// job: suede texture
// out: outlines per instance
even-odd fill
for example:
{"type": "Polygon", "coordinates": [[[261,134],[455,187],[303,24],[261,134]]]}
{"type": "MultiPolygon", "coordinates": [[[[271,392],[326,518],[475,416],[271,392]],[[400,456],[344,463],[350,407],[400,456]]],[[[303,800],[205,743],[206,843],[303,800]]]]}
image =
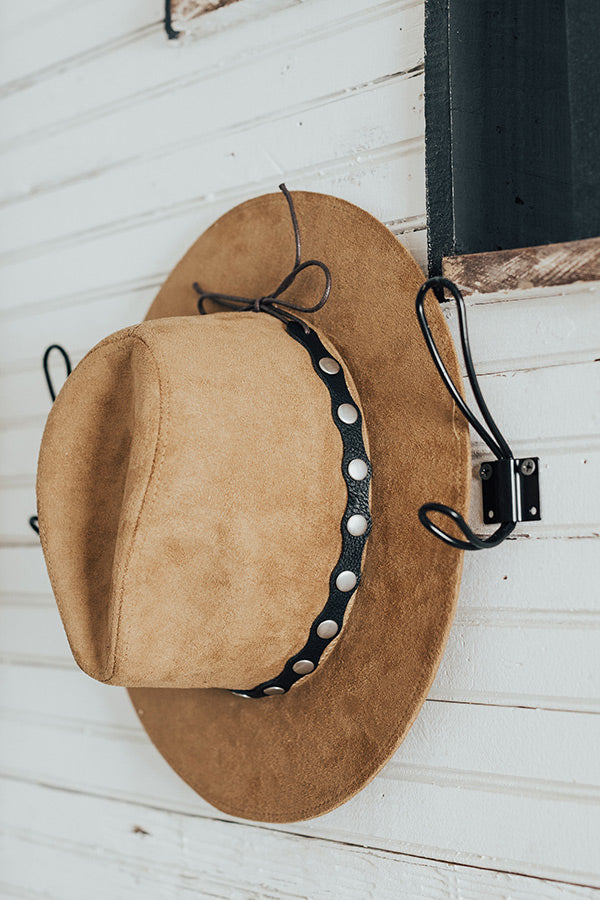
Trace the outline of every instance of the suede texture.
{"type": "Polygon", "coordinates": [[[306,350],[289,338],[280,320],[248,313],[161,319],[115,334],[94,348],[70,377],[49,418],[40,453],[38,498],[40,531],[57,601],[76,660],[90,676],[108,683],[131,686],[247,688],[276,675],[305,642],[312,623],[327,601],[329,577],[341,552],[341,520],[348,497],[340,466],[342,440],[332,421],[329,394],[313,368],[306,350]]]}
{"type": "MultiPolygon", "coordinates": [[[[413,309],[423,276],[414,260],[386,228],[359,208],[328,195],[294,192],[305,258],[319,257],[332,269],[333,289],[326,307],[306,319],[342,361],[366,420],[373,474],[371,489],[372,531],[364,555],[362,580],[341,633],[315,671],[283,695],[248,701],[221,688],[246,686],[236,676],[269,677],[305,640],[309,623],[324,603],[329,575],[337,559],[345,492],[340,472],[341,450],[326,394],[305,353],[276,322],[263,314],[224,312],[198,319],[193,281],[206,290],[257,297],[270,293],[292,266],[295,246],[285,198],[278,193],[257,198],[231,210],[202,235],[169,276],[150,310],[147,323],[108,339],[87,357],[68,380],[50,416],[41,451],[38,481],[40,532],[53,586],[76,659],[91,675],[129,685],[131,699],[152,741],[178,774],[205,799],[231,816],[288,823],[322,814],[343,803],[376,775],[407,733],[431,686],[447,639],[459,589],[463,554],[437,541],[417,521],[419,505],[437,499],[467,515],[471,469],[468,430],[444,388],[424,344],[413,309]],[[155,455],[164,446],[166,462],[156,471],[155,455]],[[147,492],[153,484],[157,496],[147,511],[147,492]],[[193,453],[204,439],[207,449],[197,461],[193,453]],[[288,371],[282,383],[275,371],[288,371]]],[[[430,295],[427,311],[432,330],[451,375],[460,383],[459,365],[441,310],[430,295]]],[[[297,280],[288,296],[308,307],[320,293],[322,273],[307,270],[297,280]]]]}

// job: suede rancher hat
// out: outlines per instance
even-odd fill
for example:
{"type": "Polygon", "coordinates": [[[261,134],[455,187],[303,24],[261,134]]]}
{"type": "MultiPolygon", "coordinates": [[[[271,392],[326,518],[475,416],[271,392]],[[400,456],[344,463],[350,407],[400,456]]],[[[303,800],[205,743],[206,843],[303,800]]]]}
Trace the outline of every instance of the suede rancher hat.
{"type": "MultiPolygon", "coordinates": [[[[424,344],[413,307],[423,276],[417,264],[389,230],[362,209],[329,195],[283,191],[244,202],[220,218],[193,245],[166,280],[143,323],[111,335],[91,350],[68,378],[50,413],[41,446],[37,485],[39,531],[52,586],[75,661],[87,674],[105,683],[126,686],[144,728],[164,758],[197,793],[226,814],[256,820],[286,823],[318,816],[345,802],[377,774],[404,738],[431,687],[451,625],[460,582],[462,555],[434,538],[419,524],[418,507],[435,496],[466,515],[469,500],[470,451],[467,427],[444,388],[424,344]]],[[[439,304],[431,297],[426,308],[431,329],[452,377],[460,384],[459,366],[439,304]]]]}

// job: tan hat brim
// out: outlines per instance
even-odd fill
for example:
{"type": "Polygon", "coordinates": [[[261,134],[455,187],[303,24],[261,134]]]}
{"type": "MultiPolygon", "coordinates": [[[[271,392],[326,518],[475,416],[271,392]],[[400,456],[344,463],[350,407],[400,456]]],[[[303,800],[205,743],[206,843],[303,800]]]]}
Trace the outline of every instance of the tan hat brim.
{"type": "MultiPolygon", "coordinates": [[[[426,697],[438,667],[452,621],[462,569],[462,554],[438,541],[423,528],[416,515],[421,504],[435,499],[467,514],[470,482],[469,433],[445,390],[425,346],[414,311],[415,296],[424,277],[413,258],[381,223],[359,208],[331,196],[295,191],[293,195],[301,230],[303,259],[320,258],[330,267],[334,286],[328,304],[307,320],[337,347],[352,373],[364,410],[372,463],[372,530],[364,558],[362,580],[345,627],[324,665],[283,696],[247,700],[224,690],[170,689],[130,689],[131,699],[150,738],[175,771],[199,794],[223,812],[255,821],[292,822],[323,814],[347,800],[375,776],[402,741],[426,697]]],[[[253,297],[268,295],[293,266],[294,241],[285,197],[272,193],[249,201],[228,212],[201,236],[171,273],[151,307],[147,318],[195,314],[197,297],[192,285],[197,280],[203,289],[253,297]]],[[[427,317],[450,374],[460,383],[457,359],[444,318],[436,302],[430,298],[427,317]]],[[[307,271],[289,292],[290,299],[309,306],[320,296],[322,273],[307,271]]],[[[290,491],[294,481],[294,460],[290,458],[290,491]]]]}

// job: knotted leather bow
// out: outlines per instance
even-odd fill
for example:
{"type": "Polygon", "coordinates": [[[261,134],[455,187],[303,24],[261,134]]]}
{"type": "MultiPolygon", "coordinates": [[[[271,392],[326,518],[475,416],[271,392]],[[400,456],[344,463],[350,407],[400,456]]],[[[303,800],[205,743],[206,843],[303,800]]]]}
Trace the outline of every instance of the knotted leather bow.
{"type": "Polygon", "coordinates": [[[288,323],[293,321],[298,322],[307,334],[309,330],[303,321],[291,312],[314,313],[323,307],[329,298],[332,284],[331,274],[327,265],[319,259],[312,259],[301,262],[301,242],[298,222],[292,198],[284,183],[279,186],[287,201],[294,229],[295,245],[295,262],[293,268],[270,294],[257,298],[252,298],[215,292],[204,291],[196,281],[192,286],[199,296],[198,309],[200,314],[206,314],[205,304],[206,300],[211,300],[223,306],[240,311],[264,312],[288,323]],[[310,307],[300,306],[288,300],[281,299],[281,295],[292,285],[299,273],[310,267],[316,267],[321,269],[325,275],[325,287],[318,302],[310,307]]]}

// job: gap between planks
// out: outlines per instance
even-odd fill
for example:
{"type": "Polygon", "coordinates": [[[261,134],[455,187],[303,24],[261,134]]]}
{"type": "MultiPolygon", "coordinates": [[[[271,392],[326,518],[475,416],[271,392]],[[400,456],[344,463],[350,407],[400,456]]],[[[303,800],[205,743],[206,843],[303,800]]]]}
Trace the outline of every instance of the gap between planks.
{"type": "MultiPolygon", "coordinates": [[[[554,525],[544,528],[540,523],[535,522],[536,531],[513,534],[506,539],[512,541],[522,541],[585,540],[598,540],[600,536],[600,525],[586,523],[562,525],[554,525]]],[[[33,534],[30,540],[19,536],[3,536],[0,540],[0,549],[23,549],[39,547],[39,540],[33,534]]],[[[487,532],[479,532],[481,537],[487,536],[487,532]]]]}

